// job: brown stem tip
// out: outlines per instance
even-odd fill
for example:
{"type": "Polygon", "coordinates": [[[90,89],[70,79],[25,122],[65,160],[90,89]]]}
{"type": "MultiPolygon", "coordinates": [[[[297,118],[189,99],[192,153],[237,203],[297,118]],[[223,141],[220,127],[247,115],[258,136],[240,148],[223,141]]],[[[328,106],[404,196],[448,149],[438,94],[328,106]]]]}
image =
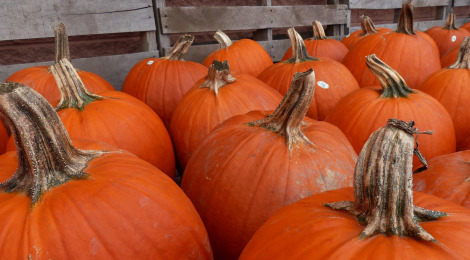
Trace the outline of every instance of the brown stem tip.
{"type": "Polygon", "coordinates": [[[199,88],[208,88],[213,91],[217,95],[220,88],[221,88],[236,81],[236,79],[231,74],[229,66],[228,61],[221,62],[216,60],[215,59],[209,68],[208,75],[205,82],[200,85],[199,88]]]}

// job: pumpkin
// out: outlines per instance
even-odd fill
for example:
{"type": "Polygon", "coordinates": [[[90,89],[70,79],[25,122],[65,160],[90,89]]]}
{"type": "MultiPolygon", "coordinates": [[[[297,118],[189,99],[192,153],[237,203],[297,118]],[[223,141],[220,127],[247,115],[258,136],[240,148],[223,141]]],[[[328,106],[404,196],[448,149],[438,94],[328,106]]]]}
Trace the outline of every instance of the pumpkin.
{"type": "Polygon", "coordinates": [[[56,106],[57,112],[69,134],[73,138],[78,138],[104,142],[121,149],[129,151],[160,169],[171,178],[175,178],[175,161],[173,148],[169,134],[160,118],[151,109],[138,99],[119,91],[109,91],[103,92],[99,95],[88,92],[71,64],[66,58],[49,68],[57,81],[57,85],[61,93],[61,101],[56,106]]]}
{"type": "Polygon", "coordinates": [[[388,28],[376,28],[369,16],[362,15],[361,18],[361,29],[351,33],[350,35],[342,39],[341,42],[349,49],[359,41],[364,38],[372,34],[388,32],[392,30],[388,28]]]}
{"type": "MultiPolygon", "coordinates": [[[[436,130],[432,136],[424,136],[419,139],[420,148],[425,158],[432,158],[439,155],[455,152],[456,148],[455,134],[452,119],[444,107],[430,95],[410,88],[400,74],[374,55],[368,55],[366,61],[368,67],[381,82],[382,88],[362,88],[350,93],[341,100],[325,120],[339,127],[348,138],[355,150],[359,153],[370,135],[382,125],[386,123],[389,118],[398,118],[408,121],[413,120],[423,128],[436,130]]],[[[415,167],[419,164],[415,163],[415,167]]]]}
{"type": "Polygon", "coordinates": [[[470,22],[468,22],[460,26],[461,29],[464,29],[468,31],[469,33],[470,31],[470,22]]]}
{"type": "Polygon", "coordinates": [[[343,63],[351,72],[359,83],[360,87],[375,86],[379,84],[378,80],[367,69],[365,63],[365,57],[371,54],[374,54],[390,66],[397,70],[411,88],[416,88],[432,73],[440,69],[439,51],[433,39],[428,35],[422,32],[415,31],[413,27],[413,7],[410,2],[404,2],[396,30],[380,34],[373,34],[365,38],[351,48],[345,57],[343,63]]]}
{"type": "Polygon", "coordinates": [[[200,80],[194,86],[183,98],[174,111],[170,124],[169,131],[175,150],[179,170],[183,171],[190,157],[206,137],[212,129],[225,120],[233,116],[246,113],[252,110],[265,110],[274,109],[283,98],[278,92],[262,81],[248,74],[238,74],[233,78],[228,62],[224,62],[214,61],[209,70],[207,77],[200,80]]]}
{"type": "Polygon", "coordinates": [[[443,68],[446,68],[452,65],[456,60],[458,56],[458,54],[460,50],[460,46],[457,46],[449,50],[442,56],[440,60],[442,69],[443,68]]]}
{"type": "Polygon", "coordinates": [[[0,254],[6,259],[69,259],[77,257],[103,259],[121,258],[132,259],[213,259],[206,231],[201,220],[190,201],[173,181],[152,165],[127,152],[115,151],[84,150],[90,148],[97,149],[100,145],[75,142],[77,149],[71,142],[63,125],[51,105],[35,91],[18,83],[5,83],[0,86],[0,114],[6,118],[18,149],[0,156],[0,229],[0,254]]]}
{"type": "Polygon", "coordinates": [[[315,76],[311,69],[306,72],[295,74],[292,85],[285,97],[275,111],[253,111],[243,115],[235,116],[227,120],[212,131],[192,156],[184,172],[181,187],[193,202],[207,228],[216,259],[237,259],[249,239],[267,218],[286,205],[313,194],[328,190],[352,186],[353,172],[356,159],[356,154],[344,135],[333,125],[320,121],[311,120],[305,116],[315,89],[315,76]]]}
{"type": "MultiPolygon", "coordinates": [[[[21,83],[32,88],[46,98],[50,103],[57,102],[60,98],[60,94],[54,78],[52,74],[49,70],[49,66],[34,66],[36,67],[27,68],[16,72],[8,77],[6,81],[21,83]]],[[[55,63],[57,63],[64,58],[70,60],[68,38],[65,25],[60,23],[54,27],[56,51],[55,49],[55,63]]],[[[104,91],[115,90],[108,82],[99,76],[93,73],[80,70],[77,71],[88,90],[93,93],[99,93],[104,91]]]]}
{"type": "Polygon", "coordinates": [[[188,61],[184,61],[183,57],[188,50],[194,39],[192,35],[181,35],[168,55],[161,58],[147,58],[137,63],[129,72],[126,77],[122,87],[122,91],[139,99],[151,107],[159,116],[168,127],[173,112],[176,106],[187,91],[194,85],[196,81],[207,75],[207,68],[199,63],[188,61]]]}
{"type": "Polygon", "coordinates": [[[323,120],[341,98],[350,92],[359,89],[359,85],[348,69],[341,63],[325,57],[316,58],[308,55],[304,42],[300,35],[296,32],[294,28],[289,28],[288,34],[291,41],[294,54],[291,59],[277,63],[265,69],[258,77],[260,79],[279,91],[281,94],[285,95],[291,85],[292,79],[295,73],[305,71],[312,68],[315,72],[318,86],[313,100],[307,113],[308,117],[319,120],[323,120]]]}
{"type": "MultiPolygon", "coordinates": [[[[347,52],[348,52],[348,48],[341,42],[337,40],[333,39],[328,39],[325,34],[322,24],[318,21],[314,21],[312,25],[313,27],[313,38],[307,39],[305,41],[305,45],[307,52],[310,56],[317,57],[327,57],[336,61],[341,62],[344,58],[347,52]]],[[[286,52],[281,60],[281,61],[285,61],[291,58],[293,53],[291,46],[286,52]]]]}
{"type": "Polygon", "coordinates": [[[372,134],[359,156],[356,166],[354,178],[354,188],[347,188],[329,191],[311,196],[283,208],[265,222],[253,236],[241,255],[240,260],[253,259],[261,260],[266,259],[397,259],[466,259],[470,254],[468,231],[470,233],[470,210],[431,195],[412,191],[412,160],[415,141],[413,134],[419,134],[418,130],[412,128],[413,124],[394,119],[372,134]]]}
{"type": "Polygon", "coordinates": [[[214,60],[222,61],[227,60],[230,64],[232,73],[237,74],[248,74],[255,77],[259,75],[264,69],[273,64],[273,62],[270,56],[264,48],[257,42],[250,39],[243,39],[233,42],[226,34],[219,30],[215,33],[214,38],[218,41],[220,48],[214,51],[207,56],[202,63],[205,66],[209,68],[214,60]]]}
{"type": "Polygon", "coordinates": [[[452,118],[455,129],[456,141],[458,150],[462,149],[461,145],[462,145],[466,137],[470,135],[470,115],[466,112],[470,110],[470,37],[466,37],[462,43],[459,54],[454,64],[433,74],[422,83],[418,88],[420,90],[432,96],[442,104],[447,110],[452,118]]]}
{"type": "Polygon", "coordinates": [[[456,27],[455,20],[455,14],[449,13],[447,17],[446,23],[444,27],[439,26],[435,26],[425,31],[433,39],[437,45],[439,50],[440,56],[444,55],[448,51],[456,47],[460,46],[464,38],[470,35],[470,34],[467,30],[456,27]]]}

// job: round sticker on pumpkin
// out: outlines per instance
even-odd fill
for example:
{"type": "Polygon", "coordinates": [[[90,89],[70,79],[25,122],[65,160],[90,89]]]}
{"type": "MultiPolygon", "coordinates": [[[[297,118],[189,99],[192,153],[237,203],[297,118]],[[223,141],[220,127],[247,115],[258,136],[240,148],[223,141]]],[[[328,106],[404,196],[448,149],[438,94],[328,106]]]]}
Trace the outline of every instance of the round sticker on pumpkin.
{"type": "Polygon", "coordinates": [[[457,38],[455,35],[451,37],[453,38],[451,39],[453,43],[454,42],[455,42],[457,38]]]}
{"type": "Polygon", "coordinates": [[[318,81],[317,84],[318,86],[324,89],[328,89],[329,87],[329,86],[326,82],[322,81],[318,81]]]}

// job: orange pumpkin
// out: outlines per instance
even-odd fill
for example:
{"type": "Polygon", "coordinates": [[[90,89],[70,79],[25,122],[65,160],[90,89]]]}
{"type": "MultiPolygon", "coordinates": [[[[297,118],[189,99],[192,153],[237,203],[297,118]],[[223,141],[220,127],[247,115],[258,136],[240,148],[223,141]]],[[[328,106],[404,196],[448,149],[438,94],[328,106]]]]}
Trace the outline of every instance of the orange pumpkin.
{"type": "Polygon", "coordinates": [[[284,206],[310,195],[327,190],[351,186],[356,158],[356,154],[344,135],[333,125],[305,117],[315,89],[315,76],[310,70],[303,73],[296,73],[291,87],[283,100],[275,111],[254,111],[228,119],[212,131],[192,156],[185,170],[181,187],[193,202],[207,228],[216,259],[237,259],[243,248],[253,234],[268,217],[284,206]]]}
{"type": "MultiPolygon", "coordinates": [[[[305,47],[309,55],[315,57],[326,57],[334,60],[340,62],[343,60],[349,49],[341,42],[337,40],[333,39],[328,39],[325,34],[323,27],[319,21],[313,21],[313,38],[305,39],[305,47]]],[[[286,52],[281,60],[282,61],[286,61],[292,57],[292,46],[286,52]]]]}
{"type": "Polygon", "coordinates": [[[457,46],[449,50],[442,56],[440,60],[442,69],[443,68],[446,68],[452,65],[456,60],[457,59],[460,48],[460,46],[457,46]]]}
{"type": "Polygon", "coordinates": [[[207,68],[199,63],[188,61],[184,61],[183,56],[188,50],[193,41],[194,37],[190,35],[182,35],[175,44],[169,55],[161,58],[147,58],[137,63],[130,71],[127,75],[122,87],[122,91],[131,95],[141,100],[153,109],[159,116],[168,127],[173,112],[176,106],[187,91],[194,85],[196,81],[207,75],[207,68]]]}
{"type": "Polygon", "coordinates": [[[435,42],[437,44],[439,51],[441,57],[448,51],[456,47],[460,46],[464,38],[470,35],[470,32],[464,29],[457,28],[455,22],[455,14],[449,13],[447,17],[446,23],[444,27],[439,26],[435,26],[425,31],[435,42]]]}
{"type": "Polygon", "coordinates": [[[392,30],[388,28],[376,28],[369,16],[362,15],[361,18],[361,26],[362,30],[358,30],[354,32],[353,32],[348,36],[342,39],[341,42],[349,48],[347,49],[349,49],[359,41],[368,36],[372,34],[388,32],[392,30]]]}
{"type": "Polygon", "coordinates": [[[194,86],[183,98],[176,108],[173,114],[170,125],[169,130],[175,150],[178,164],[180,170],[184,170],[189,159],[200,144],[206,137],[212,129],[225,120],[233,116],[246,113],[253,110],[263,110],[274,109],[283,97],[275,90],[268,85],[254,77],[247,74],[240,74],[235,77],[231,76],[231,71],[227,62],[214,61],[209,70],[207,77],[200,80],[194,86]]]}
{"type": "Polygon", "coordinates": [[[319,58],[312,57],[308,55],[304,42],[301,37],[293,28],[289,28],[288,33],[293,47],[294,53],[291,59],[277,63],[265,69],[258,77],[260,79],[280,92],[285,95],[291,85],[293,77],[295,73],[305,71],[312,68],[315,72],[317,83],[316,93],[307,113],[308,117],[319,120],[323,120],[326,116],[334,107],[341,98],[352,91],[359,89],[358,83],[348,69],[342,64],[334,60],[325,57],[319,58]]]}
{"type": "Polygon", "coordinates": [[[372,135],[359,156],[355,171],[354,188],[347,188],[330,191],[311,196],[283,208],[265,222],[253,236],[241,255],[240,260],[253,259],[261,260],[288,259],[460,259],[466,259],[470,254],[469,240],[470,224],[470,210],[445,200],[426,194],[412,191],[412,164],[415,141],[413,134],[419,133],[412,125],[402,121],[392,119],[385,127],[379,129],[372,135]]]}
{"type": "Polygon", "coordinates": [[[365,57],[371,54],[374,54],[390,66],[397,70],[411,88],[416,88],[432,73],[440,69],[439,51],[433,39],[428,35],[422,32],[415,31],[413,27],[413,7],[410,2],[405,2],[403,6],[399,21],[396,30],[380,34],[373,34],[363,39],[360,43],[353,46],[345,57],[343,63],[351,72],[359,83],[360,87],[377,86],[379,82],[367,68],[365,64],[365,57]]]}
{"type": "Polygon", "coordinates": [[[259,75],[264,69],[273,64],[273,62],[270,56],[264,48],[257,42],[250,39],[243,39],[233,42],[226,34],[219,30],[215,33],[214,37],[220,45],[219,49],[214,51],[207,56],[202,63],[205,66],[209,68],[214,60],[222,61],[227,60],[230,64],[232,73],[237,74],[248,74],[255,77],[259,75]]]}
{"type": "MultiPolygon", "coordinates": [[[[58,101],[60,98],[60,94],[54,78],[48,67],[50,66],[37,66],[35,67],[27,68],[16,72],[8,77],[6,81],[21,83],[32,88],[46,98],[51,104],[58,101]]],[[[93,73],[80,70],[76,70],[88,90],[93,93],[99,93],[104,91],[115,90],[108,82],[99,76],[93,73]]],[[[57,63],[64,58],[70,60],[68,38],[64,23],[60,23],[54,28],[56,45],[56,54],[55,63],[57,63]]]]}
{"type": "MultiPolygon", "coordinates": [[[[369,55],[366,62],[368,67],[376,76],[382,84],[382,89],[377,87],[373,88],[362,88],[349,94],[342,99],[328,116],[325,120],[339,127],[348,138],[356,152],[360,152],[362,148],[369,136],[390,118],[397,118],[408,121],[413,120],[423,128],[436,130],[432,136],[424,136],[419,138],[420,149],[426,158],[432,158],[439,155],[455,152],[456,148],[455,134],[452,119],[446,109],[435,99],[431,96],[425,93],[411,89],[397,71],[394,70],[384,63],[374,55],[369,55]]],[[[415,166],[419,165],[415,162],[415,166]]]]}
{"type": "Polygon", "coordinates": [[[0,114],[6,118],[14,137],[18,152],[11,152],[0,156],[0,209],[1,213],[0,256],[9,259],[69,259],[77,257],[103,259],[121,258],[130,259],[212,259],[211,249],[203,223],[189,200],[173,181],[152,165],[127,152],[86,150],[81,149],[100,149],[100,145],[75,142],[80,149],[74,148],[59,117],[45,99],[31,89],[17,83],[8,83],[0,85],[0,114]]]}

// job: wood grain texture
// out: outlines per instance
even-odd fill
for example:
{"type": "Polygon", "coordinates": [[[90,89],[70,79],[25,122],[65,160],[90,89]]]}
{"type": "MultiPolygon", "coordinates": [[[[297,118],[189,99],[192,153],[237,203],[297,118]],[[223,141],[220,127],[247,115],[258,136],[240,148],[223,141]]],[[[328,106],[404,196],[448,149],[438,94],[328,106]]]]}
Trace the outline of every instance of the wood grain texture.
{"type": "MultiPolygon", "coordinates": [[[[434,26],[441,26],[445,22],[442,20],[433,20],[431,21],[424,21],[414,22],[414,27],[415,29],[420,31],[424,31],[434,26]]],[[[470,18],[458,18],[460,19],[456,19],[456,23],[457,27],[459,27],[464,24],[468,22],[470,22],[470,18]]],[[[394,24],[376,24],[376,27],[391,28],[389,29],[395,30],[397,25],[396,23],[394,24]]],[[[350,27],[350,33],[355,32],[353,31],[361,30],[361,27],[350,27]]]]}
{"type": "MultiPolygon", "coordinates": [[[[349,5],[350,9],[388,9],[401,8],[404,1],[402,0],[388,0],[384,1],[370,0],[350,0],[349,5]]],[[[450,0],[413,0],[412,2],[415,7],[441,6],[447,6],[450,4],[450,0]]]]}
{"type": "Polygon", "coordinates": [[[470,0],[454,0],[454,6],[469,6],[470,4],[470,0]]]}
{"type": "Polygon", "coordinates": [[[162,21],[162,31],[166,34],[170,33],[203,32],[221,30],[243,30],[254,29],[281,28],[297,26],[310,26],[314,20],[319,20],[323,25],[334,24],[347,24],[347,5],[299,5],[297,6],[232,6],[218,7],[214,6],[194,7],[167,7],[159,9],[162,21]]]}
{"type": "Polygon", "coordinates": [[[155,22],[153,13],[151,0],[115,0],[111,1],[95,0],[82,0],[78,1],[68,0],[2,0],[0,3],[0,40],[8,40],[53,37],[53,27],[60,21],[64,22],[67,26],[69,35],[83,35],[127,32],[144,31],[155,31],[155,22]]]}

